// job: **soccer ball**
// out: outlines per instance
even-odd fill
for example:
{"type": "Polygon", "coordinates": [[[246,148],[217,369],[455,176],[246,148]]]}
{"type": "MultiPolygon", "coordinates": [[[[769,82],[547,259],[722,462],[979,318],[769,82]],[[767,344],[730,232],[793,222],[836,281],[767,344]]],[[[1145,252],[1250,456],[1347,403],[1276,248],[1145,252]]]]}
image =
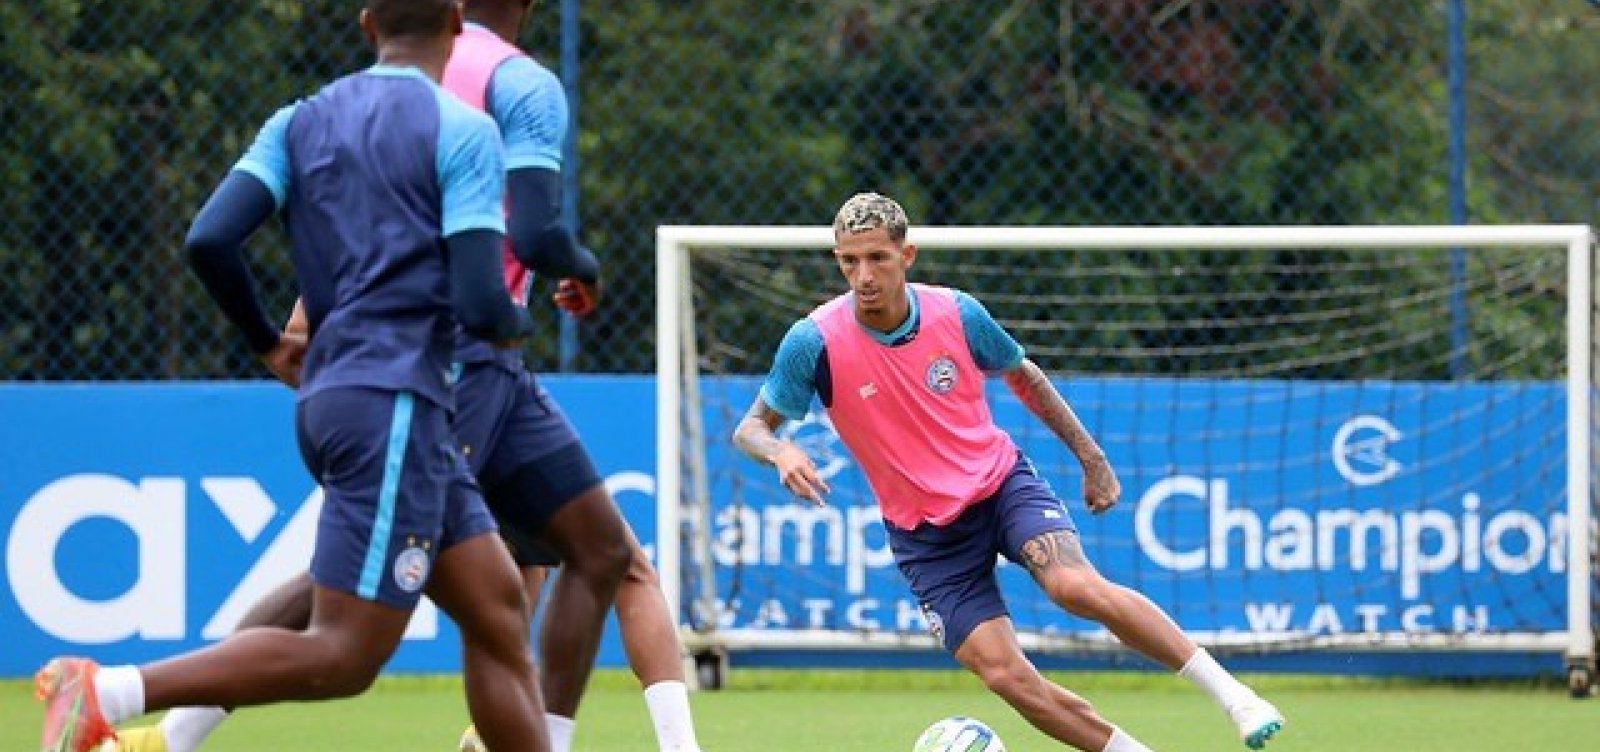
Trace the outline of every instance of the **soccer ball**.
{"type": "Polygon", "coordinates": [[[927,728],[918,738],[912,752],[1006,752],[1006,747],[995,732],[985,724],[975,719],[962,716],[953,716],[939,721],[927,728]]]}

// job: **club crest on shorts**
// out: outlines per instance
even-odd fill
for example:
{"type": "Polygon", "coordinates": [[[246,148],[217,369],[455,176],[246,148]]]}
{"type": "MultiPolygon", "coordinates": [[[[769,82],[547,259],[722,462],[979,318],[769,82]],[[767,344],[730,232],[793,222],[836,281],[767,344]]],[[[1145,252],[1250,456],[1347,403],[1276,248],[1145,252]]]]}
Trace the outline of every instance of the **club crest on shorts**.
{"type": "Polygon", "coordinates": [[[943,644],[945,631],[942,619],[938,613],[934,610],[930,604],[924,602],[919,604],[921,610],[928,625],[929,631],[938,643],[943,644]]]}
{"type": "Polygon", "coordinates": [[[426,582],[430,567],[430,559],[426,550],[416,545],[410,545],[399,553],[395,560],[393,571],[395,582],[400,589],[407,593],[418,592],[426,582]]]}
{"type": "Polygon", "coordinates": [[[958,370],[954,361],[947,355],[939,355],[928,367],[925,378],[926,385],[933,392],[937,394],[949,393],[958,383],[958,370]]]}

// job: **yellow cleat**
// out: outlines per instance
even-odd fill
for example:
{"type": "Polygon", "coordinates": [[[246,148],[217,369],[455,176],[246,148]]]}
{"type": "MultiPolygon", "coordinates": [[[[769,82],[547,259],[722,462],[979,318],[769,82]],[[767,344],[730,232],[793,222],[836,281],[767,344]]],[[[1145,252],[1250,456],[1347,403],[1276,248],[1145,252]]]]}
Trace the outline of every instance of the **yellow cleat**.
{"type": "Polygon", "coordinates": [[[153,726],[128,728],[118,732],[117,737],[107,741],[97,748],[97,752],[169,752],[165,738],[159,727],[153,726]]]}
{"type": "Polygon", "coordinates": [[[474,725],[470,725],[463,733],[460,739],[458,747],[458,752],[487,752],[487,748],[483,743],[477,733],[474,725]]]}

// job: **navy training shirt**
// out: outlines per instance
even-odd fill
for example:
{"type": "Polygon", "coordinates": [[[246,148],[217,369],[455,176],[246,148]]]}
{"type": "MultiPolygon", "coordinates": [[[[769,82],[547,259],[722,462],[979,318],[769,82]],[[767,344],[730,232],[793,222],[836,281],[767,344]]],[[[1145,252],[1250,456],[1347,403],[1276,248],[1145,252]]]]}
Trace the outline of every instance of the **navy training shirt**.
{"type": "Polygon", "coordinates": [[[302,375],[301,399],[332,387],[368,387],[413,392],[443,406],[452,406],[450,371],[455,328],[444,238],[461,232],[484,229],[503,233],[504,154],[495,122],[447,93],[416,68],[379,66],[334,81],[312,97],[279,110],[263,127],[254,144],[235,167],[263,181],[284,211],[298,283],[313,335],[302,375]]]}

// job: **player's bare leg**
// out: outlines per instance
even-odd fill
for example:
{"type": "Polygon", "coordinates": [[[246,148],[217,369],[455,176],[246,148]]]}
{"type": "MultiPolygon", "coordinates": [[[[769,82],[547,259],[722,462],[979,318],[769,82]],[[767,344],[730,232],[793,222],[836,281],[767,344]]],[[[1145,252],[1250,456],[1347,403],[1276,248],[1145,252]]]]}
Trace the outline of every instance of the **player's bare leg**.
{"type": "Polygon", "coordinates": [[[1187,637],[1164,611],[1140,593],[1107,580],[1087,561],[1077,535],[1071,531],[1059,531],[1038,536],[1023,545],[1022,555],[1031,573],[1051,600],[1074,615],[1101,623],[1124,644],[1193,682],[1208,693],[1236,723],[1242,740],[1251,748],[1261,748],[1285,723],[1281,713],[1220,666],[1209,654],[1187,637]]]}
{"type": "Polygon", "coordinates": [[[251,606],[234,630],[239,631],[250,628],[271,626],[294,630],[303,630],[309,627],[312,615],[312,600],[313,584],[309,572],[301,572],[278,586],[251,606]]]}
{"type": "MultiPolygon", "coordinates": [[[[630,528],[626,534],[631,555],[626,575],[616,594],[616,606],[620,632],[629,666],[642,686],[660,749],[666,752],[699,752],[682,661],[683,650],[660,587],[659,577],[630,528]]],[[[537,603],[549,570],[542,567],[525,567],[522,571],[529,603],[537,603]]],[[[471,752],[478,749],[475,731],[469,729],[459,748],[471,752]]]]}
{"type": "Polygon", "coordinates": [[[627,536],[632,556],[628,571],[618,592],[616,604],[620,631],[628,661],[643,689],[660,748],[664,752],[699,752],[683,667],[683,649],[661,588],[659,576],[630,529],[627,536]]]}
{"type": "MultiPolygon", "coordinates": [[[[621,636],[629,665],[643,688],[660,749],[669,752],[699,752],[683,669],[681,644],[661,590],[659,577],[630,529],[625,529],[630,554],[625,575],[616,594],[615,602],[621,636]]],[[[530,603],[537,603],[549,570],[541,567],[524,567],[523,576],[530,603]]],[[[474,750],[470,737],[463,740],[462,749],[474,750]]],[[[546,639],[542,644],[548,656],[551,644],[546,639]]],[[[557,580],[566,576],[565,565],[557,580]]],[[[552,599],[550,611],[557,610],[552,599]]]]}
{"type": "Polygon", "coordinates": [[[1174,671],[1180,669],[1198,647],[1157,606],[1137,592],[1106,580],[1087,560],[1077,535],[1070,531],[1058,531],[1039,536],[1024,544],[1022,551],[1026,565],[1048,597],[1058,605],[1075,615],[1096,621],[1105,626],[1127,646],[1174,671]]]}
{"type": "Polygon", "coordinates": [[[213,646],[174,658],[141,666],[98,667],[82,659],[54,659],[39,675],[40,696],[47,702],[46,737],[56,736],[63,745],[72,738],[72,750],[84,750],[110,736],[109,726],[148,712],[182,705],[235,707],[294,700],[319,700],[353,696],[366,690],[398,644],[411,610],[371,601],[319,586],[313,592],[313,618],[305,632],[268,627],[243,630],[213,646]]]}
{"type": "MultiPolygon", "coordinates": [[[[560,556],[562,564],[549,598],[548,611],[560,617],[544,619],[539,640],[543,662],[540,680],[547,712],[569,720],[575,717],[594,664],[606,618],[613,605],[631,559],[628,526],[603,485],[593,486],[562,506],[549,520],[540,538],[560,556]]],[[[537,589],[530,591],[530,597],[537,597],[537,589]]]]}
{"type": "MultiPolygon", "coordinates": [[[[542,598],[544,586],[553,568],[542,566],[519,566],[524,594],[525,624],[531,625],[538,612],[538,606],[542,598]]],[[[485,752],[486,748],[474,725],[469,725],[460,738],[458,745],[459,752],[485,752]]],[[[546,711],[546,734],[550,737],[552,752],[560,752],[561,736],[565,735],[569,741],[573,731],[572,727],[558,728],[559,722],[552,722],[550,712],[546,711]]]]}
{"type": "Polygon", "coordinates": [[[463,640],[463,669],[468,706],[476,728],[489,749],[518,750],[549,750],[549,742],[543,723],[543,709],[535,679],[525,617],[527,610],[515,567],[498,535],[484,533],[441,552],[426,593],[460,626],[463,640]]]}
{"type": "MultiPolygon", "coordinates": [[[[158,728],[139,728],[123,732],[121,745],[107,747],[120,750],[163,749],[172,752],[191,752],[198,748],[208,735],[225,720],[228,711],[216,706],[194,707],[177,707],[164,718],[158,728]],[[158,734],[157,738],[145,739],[149,734],[158,734]]],[[[313,584],[308,573],[302,573],[278,586],[249,610],[238,626],[240,632],[260,627],[272,627],[297,631],[307,629],[311,621],[313,584]]],[[[487,670],[492,677],[497,671],[494,647],[478,648],[475,643],[479,635],[462,627],[467,673],[472,674],[487,670]]],[[[525,621],[519,620],[516,634],[526,635],[525,621]]],[[[436,569],[435,582],[449,571],[446,567],[436,569]]],[[[515,612],[520,616],[526,612],[520,600],[515,605],[515,612]]],[[[497,539],[487,539],[498,545],[497,539]]]]}
{"type": "Polygon", "coordinates": [[[527,619],[531,626],[537,614],[545,583],[549,578],[552,568],[541,566],[528,566],[520,568],[525,596],[527,619]]]}
{"type": "MultiPolygon", "coordinates": [[[[683,681],[682,649],[671,623],[660,588],[658,575],[630,532],[630,546],[636,554],[630,559],[624,580],[620,583],[615,600],[620,630],[629,667],[643,687],[669,680],[683,681]]],[[[521,568],[525,591],[530,605],[530,618],[537,615],[533,611],[541,599],[545,584],[556,570],[550,567],[532,566],[521,568]]]]}
{"type": "Polygon", "coordinates": [[[1099,715],[1087,701],[1045,678],[1027,658],[1018,643],[1011,620],[1005,616],[980,623],[955,651],[956,659],[1035,727],[1052,738],[1087,752],[1133,752],[1147,749],[1121,732],[1099,715]],[[1110,747],[1114,734],[1124,746],[1110,747]]]}
{"type": "Polygon", "coordinates": [[[240,631],[215,645],[183,656],[150,664],[139,669],[144,678],[146,711],[189,705],[246,706],[289,700],[318,700],[354,696],[368,688],[399,642],[411,612],[317,585],[313,591],[314,611],[309,629],[300,632],[268,626],[240,631]]]}
{"type": "MultiPolygon", "coordinates": [[[[194,707],[172,708],[157,726],[131,728],[119,732],[119,741],[108,744],[106,750],[114,752],[194,752],[226,720],[231,709],[214,706],[194,707]]],[[[309,573],[302,573],[281,584],[251,607],[234,630],[241,631],[259,627],[272,627],[300,631],[309,628],[312,611],[312,583],[309,573]]]]}
{"type": "Polygon", "coordinates": [[[149,712],[183,706],[239,707],[288,701],[346,698],[366,691],[396,648],[411,616],[411,608],[397,608],[317,585],[312,593],[312,615],[309,630],[293,630],[264,627],[243,630],[212,646],[144,666],[117,666],[100,669],[81,659],[57,659],[40,672],[40,691],[53,711],[63,691],[71,690],[92,712],[85,725],[95,735],[73,743],[76,750],[99,741],[105,723],[113,725],[149,712]]]}
{"type": "Polygon", "coordinates": [[[625,577],[617,597],[618,620],[628,662],[643,688],[663,681],[684,681],[682,651],[676,628],[672,621],[660,584],[659,576],[637,540],[629,531],[628,542],[632,553],[625,577]]]}

